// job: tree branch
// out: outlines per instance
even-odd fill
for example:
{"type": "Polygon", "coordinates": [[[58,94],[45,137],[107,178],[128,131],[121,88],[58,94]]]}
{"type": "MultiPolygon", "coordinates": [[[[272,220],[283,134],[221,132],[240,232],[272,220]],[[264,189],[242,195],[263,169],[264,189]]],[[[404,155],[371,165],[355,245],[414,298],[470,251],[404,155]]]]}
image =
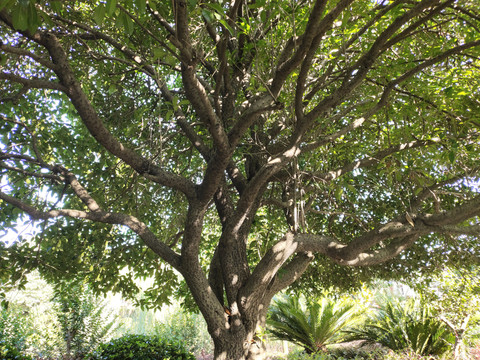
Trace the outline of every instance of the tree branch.
{"type": "Polygon", "coordinates": [[[369,167],[378,163],[383,159],[393,154],[412,149],[437,144],[441,139],[435,140],[434,138],[433,140],[419,141],[421,140],[412,141],[408,143],[399,144],[383,150],[379,151],[375,154],[359,160],[353,162],[335,170],[330,171],[326,173],[318,173],[306,174],[307,177],[318,178],[326,181],[330,181],[335,179],[356,169],[364,168],[369,167]]]}
{"type": "Polygon", "coordinates": [[[33,77],[33,78],[28,79],[9,73],[1,71],[0,74],[0,80],[5,80],[20,84],[28,88],[49,89],[53,90],[57,90],[65,93],[67,92],[67,88],[61,84],[55,82],[33,77]]]}
{"type": "Polygon", "coordinates": [[[51,62],[46,59],[26,50],[0,43],[0,50],[2,50],[8,53],[20,56],[25,56],[31,58],[31,59],[47,68],[52,69],[50,70],[55,70],[56,66],[51,62]]]}
{"type": "MultiPolygon", "coordinates": [[[[119,213],[111,213],[98,209],[94,211],[87,212],[73,209],[61,209],[46,211],[39,210],[32,206],[25,203],[18,199],[0,191],[0,199],[18,208],[28,214],[32,220],[46,220],[59,217],[67,217],[88,220],[108,224],[123,225],[129,228],[142,238],[146,245],[164,260],[178,270],[181,268],[180,256],[172,250],[165,244],[158,239],[149,229],[145,224],[133,216],[119,213]]],[[[84,201],[86,196],[82,196],[84,201]]]]}
{"type": "Polygon", "coordinates": [[[93,137],[106,149],[111,153],[123,160],[141,175],[159,184],[167,186],[178,190],[185,194],[190,199],[196,196],[195,187],[190,181],[178,175],[163,170],[154,164],[123,144],[114,137],[104,125],[76,79],[71,68],[66,55],[57,38],[53,35],[44,35],[36,41],[45,46],[51,55],[53,61],[57,64],[58,68],[56,72],[63,86],[67,89],[66,93],[75,107],[85,125],[93,137]]]}

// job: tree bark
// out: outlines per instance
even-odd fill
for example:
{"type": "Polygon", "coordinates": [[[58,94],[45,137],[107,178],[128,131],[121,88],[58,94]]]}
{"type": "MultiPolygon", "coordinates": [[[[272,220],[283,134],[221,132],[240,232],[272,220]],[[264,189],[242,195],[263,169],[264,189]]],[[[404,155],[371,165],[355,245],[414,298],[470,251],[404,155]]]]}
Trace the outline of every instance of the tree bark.
{"type": "Polygon", "coordinates": [[[256,336],[254,331],[247,331],[245,326],[243,324],[235,330],[232,329],[218,337],[213,336],[214,346],[214,360],[262,360],[265,356],[266,350],[264,342],[256,336]],[[254,336],[250,336],[253,332],[254,336]]]}

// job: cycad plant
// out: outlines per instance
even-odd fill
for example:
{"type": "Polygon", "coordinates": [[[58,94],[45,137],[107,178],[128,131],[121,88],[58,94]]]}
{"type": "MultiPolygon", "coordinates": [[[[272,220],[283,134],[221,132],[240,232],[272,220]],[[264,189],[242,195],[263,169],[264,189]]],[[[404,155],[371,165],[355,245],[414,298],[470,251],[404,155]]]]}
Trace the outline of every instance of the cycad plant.
{"type": "Polygon", "coordinates": [[[267,322],[269,332],[275,338],[292,342],[304,348],[307,353],[312,353],[324,351],[326,345],[338,343],[342,342],[344,338],[342,330],[345,330],[359,322],[366,310],[355,304],[354,300],[346,299],[337,300],[331,297],[325,297],[319,300],[305,301],[305,306],[302,306],[302,302],[300,298],[295,296],[286,296],[274,302],[269,311],[269,316],[267,322]]]}
{"type": "Polygon", "coordinates": [[[432,312],[429,306],[418,299],[412,299],[408,301],[402,302],[392,299],[385,299],[383,304],[381,304],[376,313],[372,316],[360,327],[350,330],[348,340],[364,340],[368,343],[378,343],[394,351],[405,350],[410,350],[419,355],[439,355],[444,353],[449,350],[454,339],[453,335],[447,328],[444,323],[432,316],[432,312]]]}

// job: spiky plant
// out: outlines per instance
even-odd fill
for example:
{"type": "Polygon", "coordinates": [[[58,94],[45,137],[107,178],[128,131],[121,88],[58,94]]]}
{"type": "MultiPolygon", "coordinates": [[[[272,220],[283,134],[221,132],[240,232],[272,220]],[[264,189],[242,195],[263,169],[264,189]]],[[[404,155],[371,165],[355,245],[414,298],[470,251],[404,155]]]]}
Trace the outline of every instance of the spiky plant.
{"type": "Polygon", "coordinates": [[[345,299],[337,300],[331,297],[325,297],[318,300],[306,301],[304,306],[299,297],[293,296],[286,296],[274,302],[269,311],[269,317],[267,321],[268,330],[275,338],[292,342],[304,348],[307,353],[312,353],[324,351],[326,345],[339,343],[344,340],[343,331],[357,323],[363,316],[365,309],[360,307],[353,301],[349,299],[345,299]]]}
{"type": "Polygon", "coordinates": [[[394,351],[405,350],[410,350],[419,355],[439,355],[444,353],[450,349],[454,336],[442,322],[434,317],[429,306],[418,299],[413,299],[403,303],[393,299],[385,299],[384,303],[380,305],[378,311],[372,316],[362,326],[348,331],[350,333],[349,340],[364,340],[368,343],[378,343],[394,351]]]}

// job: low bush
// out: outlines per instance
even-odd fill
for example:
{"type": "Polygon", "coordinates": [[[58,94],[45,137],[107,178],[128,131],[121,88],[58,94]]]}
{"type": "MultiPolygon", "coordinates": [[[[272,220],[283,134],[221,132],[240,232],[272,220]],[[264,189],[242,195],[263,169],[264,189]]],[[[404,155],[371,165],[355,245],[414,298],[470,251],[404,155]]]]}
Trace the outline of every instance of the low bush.
{"type": "Polygon", "coordinates": [[[33,360],[32,358],[26,355],[23,355],[22,352],[11,345],[7,343],[2,340],[0,340],[0,359],[3,360],[33,360]]]}
{"type": "Polygon", "coordinates": [[[381,305],[376,314],[360,327],[349,331],[351,335],[349,340],[363,340],[367,343],[377,343],[396,352],[411,350],[418,355],[442,355],[449,351],[454,340],[454,336],[443,323],[432,315],[430,307],[417,299],[401,303],[401,302],[390,299],[381,305]]]}
{"type": "Polygon", "coordinates": [[[380,352],[365,351],[354,349],[349,350],[343,349],[335,349],[333,350],[327,350],[323,352],[310,353],[310,354],[304,351],[300,351],[292,352],[288,355],[286,360],[377,360],[384,359],[384,353],[379,351],[380,352]]]}
{"type": "Polygon", "coordinates": [[[295,351],[288,354],[285,360],[451,360],[450,355],[440,355],[436,356],[428,355],[420,355],[411,350],[400,351],[398,352],[378,350],[364,350],[357,348],[355,349],[340,349],[328,350],[324,352],[314,353],[309,354],[303,351],[295,351]]]}
{"type": "Polygon", "coordinates": [[[140,335],[125,335],[100,346],[97,350],[86,358],[90,360],[160,360],[164,359],[177,360],[195,360],[195,357],[190,353],[179,343],[164,340],[156,336],[140,335]]]}

